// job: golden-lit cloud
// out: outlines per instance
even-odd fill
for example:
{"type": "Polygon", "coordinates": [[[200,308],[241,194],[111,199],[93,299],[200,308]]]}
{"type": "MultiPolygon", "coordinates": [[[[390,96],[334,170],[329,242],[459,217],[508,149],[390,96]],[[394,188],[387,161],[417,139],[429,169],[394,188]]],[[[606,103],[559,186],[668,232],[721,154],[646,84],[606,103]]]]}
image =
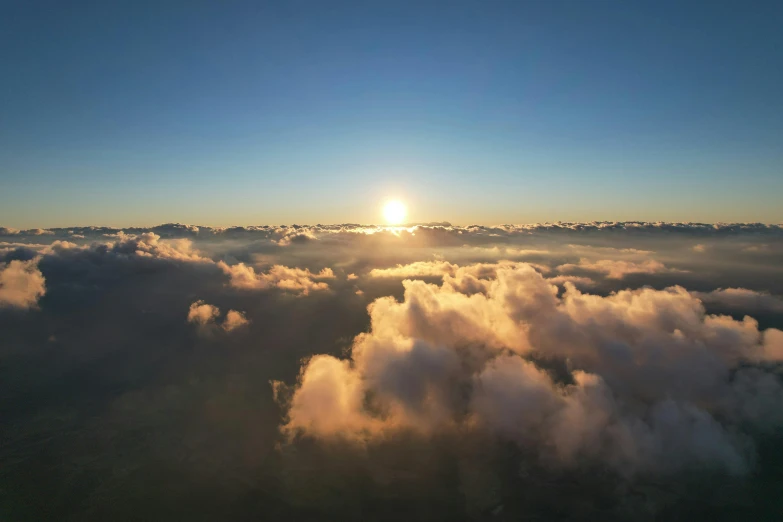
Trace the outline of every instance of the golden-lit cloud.
{"type": "Polygon", "coordinates": [[[193,323],[200,325],[204,325],[212,322],[219,316],[220,312],[218,308],[203,301],[197,301],[192,303],[188,312],[187,321],[193,323]]]}
{"type": "Polygon", "coordinates": [[[292,268],[280,265],[272,266],[266,273],[256,273],[253,267],[240,263],[231,266],[221,261],[216,264],[222,271],[230,277],[230,285],[236,288],[249,290],[256,289],[266,289],[274,287],[307,296],[311,291],[319,291],[328,290],[329,286],[326,282],[320,280],[336,278],[333,271],[328,267],[315,274],[311,273],[308,269],[292,268]]]}
{"type": "Polygon", "coordinates": [[[234,310],[229,310],[226,315],[222,327],[225,331],[230,332],[242,327],[248,325],[250,321],[246,317],[245,313],[234,310]]]}
{"type": "Polygon", "coordinates": [[[675,270],[665,266],[664,264],[656,260],[650,259],[643,261],[611,260],[606,259],[594,261],[583,258],[576,264],[564,264],[557,267],[558,271],[565,273],[581,270],[605,274],[607,278],[616,279],[621,279],[629,275],[638,274],[651,274],[671,272],[675,270]]]}
{"type": "MultiPolygon", "coordinates": [[[[475,500],[499,487],[531,487],[566,474],[612,486],[650,481],[683,484],[682,477],[754,477],[769,470],[770,443],[783,425],[781,276],[778,228],[743,225],[708,227],[673,224],[585,224],[473,226],[438,224],[393,227],[369,225],[307,225],[216,228],[174,224],[145,228],[72,227],[41,234],[21,230],[0,239],[0,269],[23,277],[25,285],[2,287],[0,351],[14,379],[4,380],[0,390],[8,397],[34,397],[58,416],[53,429],[68,439],[68,449],[122,446],[120,467],[130,469],[154,451],[157,468],[230,484],[237,491],[264,470],[286,500],[302,501],[301,490],[312,491],[307,510],[321,505],[339,481],[358,477],[377,492],[386,493],[393,483],[426,495],[446,486],[439,476],[453,477],[460,501],[481,505],[478,514],[501,501],[475,500]],[[71,392],[101,404],[100,412],[86,420],[71,415],[71,392]],[[497,461],[516,458],[527,475],[509,479],[497,461]],[[705,256],[691,250],[696,242],[717,255],[705,256]],[[61,375],[78,375],[66,388],[58,384],[61,375]],[[401,465],[412,471],[405,479],[395,474],[401,465]],[[6,288],[19,288],[10,306],[6,288]]],[[[21,410],[16,419],[20,431],[49,436],[21,410]]],[[[125,475],[102,477],[113,488],[125,475]]],[[[90,463],[87,450],[73,458],[90,463]]]]}
{"type": "Polygon", "coordinates": [[[533,267],[519,264],[494,268],[494,275],[483,281],[483,293],[462,293],[462,279],[478,272],[476,267],[463,266],[439,286],[406,279],[404,301],[381,297],[368,306],[372,329],[356,337],[348,360],[319,355],[304,366],[290,402],[284,431],[293,438],[297,435],[370,441],[402,430],[425,434],[446,430],[487,430],[527,447],[537,445],[544,454],[566,466],[585,459],[598,459],[624,474],[669,472],[703,464],[737,474],[748,472],[753,458],[732,432],[742,422],[783,425],[783,389],[778,381],[760,380],[758,389],[739,367],[742,361],[771,361],[780,359],[782,333],[772,328],[761,332],[754,320],[707,315],[700,301],[682,288],[626,290],[603,296],[582,293],[566,280],[564,295],[533,267]],[[558,384],[536,361],[536,356],[568,359],[570,385],[558,384]],[[731,381],[731,372],[739,372],[740,381],[731,381]]]}
{"type": "Polygon", "coordinates": [[[45,294],[46,290],[45,279],[38,267],[38,258],[27,261],[13,260],[4,265],[0,265],[0,307],[4,306],[22,309],[34,308],[37,304],[39,298],[45,294]]]}
{"type": "MultiPolygon", "coordinates": [[[[218,307],[205,303],[202,299],[191,304],[187,317],[187,321],[201,327],[204,333],[210,333],[209,327],[214,327],[218,318],[220,315],[220,311],[218,307]]],[[[234,310],[229,310],[220,326],[225,332],[231,332],[250,323],[245,313],[234,310]]]]}

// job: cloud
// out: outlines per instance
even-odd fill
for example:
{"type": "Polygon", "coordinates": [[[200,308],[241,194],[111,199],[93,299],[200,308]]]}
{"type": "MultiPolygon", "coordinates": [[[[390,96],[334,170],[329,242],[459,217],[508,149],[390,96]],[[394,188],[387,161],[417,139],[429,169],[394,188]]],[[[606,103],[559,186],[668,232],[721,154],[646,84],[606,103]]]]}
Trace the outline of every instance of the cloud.
{"type": "Polygon", "coordinates": [[[152,232],[145,232],[138,235],[126,234],[121,231],[117,235],[118,241],[109,245],[112,251],[142,257],[151,257],[176,261],[199,262],[207,262],[212,263],[210,259],[201,256],[199,252],[194,248],[191,239],[181,238],[162,241],[160,236],[152,232]]]}
{"type": "Polygon", "coordinates": [[[582,257],[578,264],[564,264],[557,267],[558,271],[566,273],[578,270],[582,270],[606,274],[609,279],[621,279],[628,275],[637,274],[651,274],[673,272],[678,270],[668,268],[662,263],[652,259],[640,262],[621,260],[607,260],[591,261],[582,257]]]}
{"type": "Polygon", "coordinates": [[[292,244],[303,244],[308,242],[317,240],[317,238],[313,231],[308,229],[289,228],[291,229],[283,229],[278,232],[281,236],[277,243],[280,246],[288,246],[292,244]]]}
{"type": "MultiPolygon", "coordinates": [[[[287,430],[299,430],[325,437],[345,436],[358,439],[365,435],[377,433],[383,423],[363,414],[362,403],[364,401],[365,391],[360,374],[351,369],[350,362],[323,355],[316,355],[310,359],[300,376],[299,385],[290,405],[287,430]]],[[[277,395],[282,387],[282,383],[274,382],[273,387],[277,395]]]]}
{"type": "Polygon", "coordinates": [[[692,251],[699,253],[704,253],[707,249],[706,245],[702,244],[697,244],[692,247],[692,251]]]}
{"type": "Polygon", "coordinates": [[[683,466],[722,468],[734,475],[748,472],[747,456],[741,444],[735,444],[730,434],[708,413],[690,405],[666,399],[652,405],[644,420],[626,415],[602,379],[595,375],[577,371],[573,375],[574,383],[561,387],[556,385],[548,374],[520,357],[502,356],[490,362],[475,379],[476,392],[472,399],[471,408],[479,422],[505,437],[523,445],[545,446],[550,458],[560,462],[573,462],[580,458],[599,459],[627,475],[641,469],[653,473],[667,473],[683,466]]]}
{"type": "Polygon", "coordinates": [[[36,307],[39,299],[46,293],[45,279],[38,267],[38,258],[27,261],[13,260],[0,268],[0,307],[6,306],[22,309],[28,309],[36,307]]]}
{"type": "Polygon", "coordinates": [[[244,313],[234,310],[229,310],[226,315],[224,322],[223,321],[222,327],[226,332],[230,332],[236,329],[249,324],[249,321],[244,313]]]}
{"type": "Polygon", "coordinates": [[[370,277],[381,278],[405,278],[428,277],[441,277],[447,274],[451,275],[460,267],[446,261],[419,261],[405,265],[397,265],[396,267],[381,269],[376,268],[370,271],[370,277]]]}
{"type": "Polygon", "coordinates": [[[728,288],[714,290],[710,292],[692,292],[692,294],[706,304],[717,305],[748,314],[765,313],[783,313],[783,298],[772,295],[766,292],[759,292],[743,288],[728,288]]]}
{"type": "Polygon", "coordinates": [[[764,332],[763,345],[763,355],[761,355],[760,359],[769,361],[782,362],[783,360],[783,331],[775,329],[769,329],[764,332]]]}
{"type": "Polygon", "coordinates": [[[549,254],[549,251],[545,250],[535,249],[527,249],[505,248],[505,254],[511,256],[517,257],[536,256],[541,256],[549,254]]]}
{"type": "Polygon", "coordinates": [[[0,248],[8,250],[18,248],[24,248],[38,250],[45,248],[50,245],[43,243],[10,242],[0,242],[0,248]]]}
{"type": "Polygon", "coordinates": [[[754,463],[752,434],[742,430],[747,424],[763,430],[782,425],[783,388],[778,377],[759,368],[742,368],[748,361],[775,362],[783,351],[783,332],[771,328],[761,332],[753,318],[737,321],[729,317],[707,315],[700,301],[683,288],[626,290],[603,296],[582,293],[569,281],[563,294],[530,265],[518,264],[495,267],[479,292],[463,292],[464,281],[479,270],[472,266],[460,267],[439,286],[413,280],[403,281],[405,299],[379,298],[368,306],[372,328],[355,338],[349,360],[317,355],[306,364],[294,389],[283,430],[289,437],[344,438],[365,443],[407,430],[425,436],[440,432],[477,430],[490,432],[526,448],[535,447],[541,459],[565,467],[599,461],[622,475],[674,473],[684,469],[713,469],[733,474],[746,474],[754,463]],[[556,378],[536,361],[559,360],[566,364],[556,378]],[[751,370],[762,377],[749,378],[751,370]]]}
{"type": "Polygon", "coordinates": [[[653,251],[634,248],[621,248],[602,246],[583,245],[573,244],[569,244],[568,247],[572,250],[599,255],[610,255],[615,257],[619,256],[626,257],[646,257],[656,253],[653,251]]]}
{"type": "Polygon", "coordinates": [[[464,247],[471,248],[473,252],[489,256],[503,256],[518,257],[543,256],[551,253],[547,250],[537,249],[525,249],[509,247],[503,248],[498,246],[488,247],[470,247],[470,245],[464,245],[464,247]]]}
{"type": "Polygon", "coordinates": [[[551,284],[563,285],[567,282],[572,284],[578,288],[590,288],[598,285],[595,281],[587,277],[568,275],[558,275],[560,276],[549,277],[545,280],[551,284]]]}
{"type": "MultiPolygon", "coordinates": [[[[218,307],[205,303],[202,299],[191,304],[189,310],[187,318],[188,322],[198,325],[200,327],[206,327],[216,325],[217,318],[221,315],[218,307]]],[[[231,332],[250,323],[245,313],[234,310],[229,310],[226,315],[220,327],[227,332],[231,332]]]]}
{"type": "Polygon", "coordinates": [[[217,317],[219,316],[220,312],[218,308],[212,305],[208,304],[201,300],[191,303],[187,317],[187,321],[199,325],[205,325],[214,322],[217,317]]]}
{"type": "Polygon", "coordinates": [[[34,229],[30,229],[23,231],[23,234],[28,235],[38,236],[45,235],[54,235],[55,233],[54,231],[47,229],[43,229],[38,228],[34,229]]]}
{"type": "Polygon", "coordinates": [[[230,276],[230,285],[236,288],[249,290],[256,289],[268,289],[273,287],[307,296],[312,291],[323,291],[329,288],[326,282],[315,280],[324,279],[331,279],[335,278],[333,271],[328,267],[315,274],[311,273],[309,269],[292,268],[280,265],[274,265],[265,273],[256,273],[253,267],[240,263],[230,266],[221,261],[216,264],[226,274],[230,276]]]}
{"type": "MultiPolygon", "coordinates": [[[[165,224],[147,228],[129,227],[122,229],[96,226],[22,230],[0,227],[0,236],[15,235],[25,237],[52,235],[56,237],[82,236],[98,240],[106,235],[115,237],[121,232],[130,235],[153,233],[165,239],[185,238],[202,241],[248,240],[261,239],[284,246],[316,240],[365,244],[402,244],[459,247],[463,245],[476,246],[488,245],[487,255],[494,251],[499,255],[543,255],[539,246],[530,248],[529,241],[539,238],[553,238],[559,241],[588,238],[599,241],[609,241],[664,238],[671,240],[693,238],[715,238],[752,237],[754,241],[764,238],[783,238],[783,226],[753,223],[716,224],[649,222],[607,222],[509,224],[490,226],[460,226],[443,223],[414,225],[404,228],[356,224],[317,225],[212,227],[181,224],[165,224]],[[524,245],[509,243],[524,242],[524,245]]],[[[615,250],[634,250],[626,247],[615,250]]]]}
{"type": "Polygon", "coordinates": [[[466,266],[462,266],[441,260],[433,261],[419,261],[404,265],[400,264],[391,268],[377,268],[370,271],[369,275],[374,278],[393,278],[416,279],[441,277],[451,286],[465,289],[472,288],[476,291],[481,291],[485,285],[482,281],[495,276],[498,269],[519,266],[532,267],[540,271],[549,271],[548,267],[531,263],[527,263],[505,260],[487,263],[477,263],[466,266]]]}
{"type": "Polygon", "coordinates": [[[783,316],[775,311],[783,291],[777,229],[756,226],[620,224],[457,226],[447,224],[394,230],[367,225],[209,227],[169,224],[148,228],[71,227],[43,235],[14,234],[0,244],[0,271],[14,261],[35,266],[46,283],[35,314],[0,310],[1,395],[6,398],[3,472],[10,495],[24,500],[17,511],[21,518],[44,519],[39,506],[23,499],[50,498],[72,518],[113,517],[138,505],[126,492],[139,490],[161,473],[183,487],[146,489],[142,516],[155,520],[160,505],[175,506],[175,518],[237,511],[239,518],[313,518],[352,520],[380,498],[399,499],[412,518],[468,519],[469,506],[479,504],[475,518],[501,507],[505,518],[551,518],[555,508],[565,518],[632,520],[625,503],[636,502],[645,516],[676,518],[714,491],[720,499],[767,498],[783,427],[783,316]],[[617,260],[641,265],[652,256],[690,273],[658,272],[607,280],[606,271],[562,273],[550,267],[579,261],[617,260]],[[65,482],[79,484],[84,472],[96,479],[56,501],[65,482]],[[273,491],[272,503],[235,503],[261,491],[273,491]],[[701,242],[722,256],[695,256],[689,248],[701,242]],[[35,457],[41,452],[66,456],[50,467],[35,457]],[[315,237],[282,246],[275,243],[303,233],[315,237]],[[769,244],[767,252],[743,254],[742,247],[769,244]],[[207,500],[193,494],[193,485],[212,492],[207,500]],[[516,258],[535,251],[537,266],[516,258]],[[318,298],[301,299],[288,296],[318,291],[318,298]],[[651,488],[675,500],[660,502],[651,488]],[[246,268],[246,292],[239,268],[246,268]]]}

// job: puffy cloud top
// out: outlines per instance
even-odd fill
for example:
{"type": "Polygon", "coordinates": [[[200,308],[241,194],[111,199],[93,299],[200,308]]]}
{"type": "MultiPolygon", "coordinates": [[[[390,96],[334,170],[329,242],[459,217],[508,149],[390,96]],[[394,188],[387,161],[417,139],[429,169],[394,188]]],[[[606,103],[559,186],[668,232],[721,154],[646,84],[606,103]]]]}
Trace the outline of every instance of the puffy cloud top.
{"type": "Polygon", "coordinates": [[[218,265],[223,272],[229,276],[231,286],[241,289],[266,289],[274,287],[307,296],[311,291],[319,291],[328,290],[328,284],[322,280],[335,278],[333,271],[328,267],[315,274],[311,273],[309,269],[292,268],[280,265],[274,265],[265,273],[257,273],[253,267],[240,263],[230,266],[221,260],[218,265]]]}
{"type": "Polygon", "coordinates": [[[44,276],[38,268],[38,259],[28,260],[30,261],[12,260],[0,269],[0,305],[22,309],[28,309],[36,306],[39,298],[45,294],[46,289],[44,276]]]}
{"type": "Polygon", "coordinates": [[[188,322],[195,323],[195,324],[204,325],[214,321],[219,316],[220,312],[218,308],[203,301],[195,301],[190,307],[187,317],[188,322]]]}
{"type": "Polygon", "coordinates": [[[672,473],[685,468],[709,467],[735,474],[748,473],[754,462],[750,435],[742,433],[742,425],[764,429],[783,425],[783,389],[777,378],[761,369],[743,369],[743,364],[779,360],[783,333],[774,329],[760,331],[755,320],[707,315],[700,300],[682,288],[624,290],[604,297],[582,293],[567,281],[563,294],[533,267],[521,263],[494,267],[486,279],[475,279],[482,266],[455,267],[428,263],[425,273],[451,272],[440,286],[406,279],[404,301],[381,297],[368,306],[372,330],[355,338],[350,360],[318,355],[304,367],[289,406],[286,434],[369,441],[393,432],[410,430],[424,435],[446,430],[487,430],[524,447],[539,446],[541,457],[568,467],[584,461],[604,461],[622,475],[672,473]],[[554,358],[568,361],[568,371],[556,379],[536,361],[554,358]],[[465,294],[466,279],[473,288],[465,294]]]}
{"type": "MultiPolygon", "coordinates": [[[[220,311],[218,307],[205,303],[202,299],[191,304],[187,317],[188,322],[204,327],[216,325],[216,320],[220,315],[220,311]]],[[[226,315],[222,324],[220,327],[226,332],[231,332],[250,323],[244,312],[233,310],[229,310],[226,315]]]]}
{"type": "Polygon", "coordinates": [[[230,332],[236,329],[249,324],[249,321],[244,313],[234,310],[229,310],[227,313],[224,321],[222,327],[225,331],[230,332]]]}

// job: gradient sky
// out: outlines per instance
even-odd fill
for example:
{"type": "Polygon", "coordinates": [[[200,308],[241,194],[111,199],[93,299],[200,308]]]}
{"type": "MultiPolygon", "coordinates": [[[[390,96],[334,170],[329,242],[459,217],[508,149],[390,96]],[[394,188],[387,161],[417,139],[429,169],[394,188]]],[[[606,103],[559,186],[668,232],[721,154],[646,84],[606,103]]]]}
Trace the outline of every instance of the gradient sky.
{"type": "Polygon", "coordinates": [[[17,227],[87,225],[148,225],[171,221],[213,225],[300,223],[379,222],[382,201],[393,196],[407,201],[411,220],[493,224],[565,220],[783,221],[783,2],[545,1],[408,2],[392,1],[335,2],[63,1],[7,0],[0,4],[0,225],[17,227]]]}

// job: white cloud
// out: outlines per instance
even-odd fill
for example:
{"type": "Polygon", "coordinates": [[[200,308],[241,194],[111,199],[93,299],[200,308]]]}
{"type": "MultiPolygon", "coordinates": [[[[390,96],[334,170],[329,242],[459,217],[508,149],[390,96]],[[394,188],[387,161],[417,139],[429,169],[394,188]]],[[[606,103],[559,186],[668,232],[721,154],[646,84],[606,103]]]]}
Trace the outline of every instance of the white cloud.
{"type": "Polygon", "coordinates": [[[349,360],[319,355],[304,366],[288,410],[285,433],[368,441],[402,429],[424,435],[445,430],[485,430],[526,447],[537,447],[541,456],[569,466],[586,460],[598,460],[622,474],[667,473],[688,467],[711,468],[738,474],[748,472],[753,461],[746,436],[737,434],[744,421],[762,428],[783,423],[783,388],[775,377],[748,377],[750,369],[740,369],[741,361],[777,361],[783,353],[783,333],[776,330],[759,331],[755,320],[707,315],[700,301],[682,288],[625,290],[605,297],[582,293],[568,281],[563,295],[530,265],[495,266],[484,279],[475,278],[479,265],[452,269],[440,286],[413,280],[404,280],[405,294],[402,303],[385,296],[368,305],[372,329],[356,337],[349,360]],[[529,356],[568,360],[568,379],[559,383],[529,356]],[[471,278],[482,287],[476,292],[462,290],[471,278]]]}
{"type": "Polygon", "coordinates": [[[38,258],[28,261],[12,260],[0,269],[0,306],[13,307],[23,309],[28,309],[37,307],[38,299],[46,293],[45,279],[38,267],[38,258]]]}
{"type": "Polygon", "coordinates": [[[152,232],[146,232],[139,235],[126,235],[120,231],[118,241],[112,245],[113,250],[142,257],[153,257],[178,261],[213,262],[209,259],[201,256],[198,250],[194,249],[191,239],[184,238],[161,240],[160,236],[152,232]]]}
{"type": "Polygon", "coordinates": [[[268,289],[273,287],[307,296],[312,291],[319,291],[328,290],[328,283],[319,280],[336,278],[333,271],[328,267],[315,274],[311,273],[309,269],[292,268],[280,265],[274,265],[265,273],[257,273],[253,267],[240,263],[233,265],[229,265],[221,261],[216,264],[225,274],[229,275],[231,286],[242,289],[268,289]]]}
{"type": "Polygon", "coordinates": [[[370,271],[370,277],[381,278],[406,278],[429,277],[440,277],[447,274],[451,275],[459,268],[457,265],[444,261],[419,261],[405,265],[400,265],[390,268],[377,268],[370,271]]]}
{"type": "Polygon", "coordinates": [[[281,229],[277,231],[281,238],[275,242],[280,246],[288,246],[292,244],[303,243],[316,240],[318,239],[315,234],[311,229],[299,229],[290,228],[286,229],[281,229]]]}

